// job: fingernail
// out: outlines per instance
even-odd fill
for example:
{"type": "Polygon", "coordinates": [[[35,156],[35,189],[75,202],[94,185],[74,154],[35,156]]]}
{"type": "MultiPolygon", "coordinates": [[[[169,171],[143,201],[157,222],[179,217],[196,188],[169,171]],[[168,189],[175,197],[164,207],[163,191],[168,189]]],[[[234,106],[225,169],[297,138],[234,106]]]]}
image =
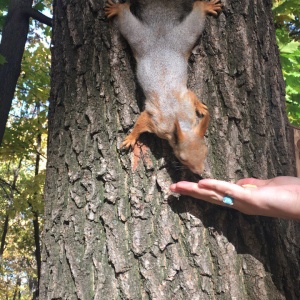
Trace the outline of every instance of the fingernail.
{"type": "Polygon", "coordinates": [[[176,184],[172,184],[170,187],[171,192],[172,191],[175,191],[176,187],[176,184]]]}

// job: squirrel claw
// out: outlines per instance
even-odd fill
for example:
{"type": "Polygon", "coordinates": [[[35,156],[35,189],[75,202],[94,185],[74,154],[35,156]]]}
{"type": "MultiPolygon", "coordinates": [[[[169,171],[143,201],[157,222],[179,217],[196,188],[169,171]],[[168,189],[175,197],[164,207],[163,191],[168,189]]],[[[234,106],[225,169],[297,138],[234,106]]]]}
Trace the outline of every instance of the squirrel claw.
{"type": "Polygon", "coordinates": [[[217,16],[220,11],[221,13],[223,5],[220,1],[221,0],[213,0],[210,2],[206,2],[205,5],[206,6],[205,9],[206,13],[211,14],[217,16]]]}
{"type": "Polygon", "coordinates": [[[119,11],[119,6],[120,4],[115,3],[110,0],[108,0],[104,8],[105,14],[107,18],[111,18],[117,15],[118,15],[119,11]]]}
{"type": "Polygon", "coordinates": [[[205,104],[201,103],[199,103],[200,108],[204,110],[208,110],[207,106],[205,104]]]}
{"type": "Polygon", "coordinates": [[[119,148],[124,149],[129,149],[129,148],[133,149],[135,144],[136,144],[136,139],[132,137],[130,136],[132,135],[128,135],[125,139],[121,145],[121,147],[119,148]]]}
{"type": "Polygon", "coordinates": [[[198,102],[196,108],[199,114],[204,115],[206,115],[208,113],[208,109],[206,105],[200,102],[198,102]]]}

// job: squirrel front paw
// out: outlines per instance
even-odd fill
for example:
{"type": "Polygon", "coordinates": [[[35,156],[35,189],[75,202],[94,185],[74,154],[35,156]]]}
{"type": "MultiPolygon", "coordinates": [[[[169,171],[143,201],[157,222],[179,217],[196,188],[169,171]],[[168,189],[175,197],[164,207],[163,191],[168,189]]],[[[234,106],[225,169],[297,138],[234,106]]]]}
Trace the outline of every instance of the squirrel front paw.
{"type": "Polygon", "coordinates": [[[196,105],[196,109],[198,112],[200,114],[204,116],[208,114],[208,109],[206,105],[201,102],[197,101],[196,105]]]}
{"type": "Polygon", "coordinates": [[[121,148],[124,149],[129,149],[131,146],[131,149],[133,149],[135,144],[136,144],[136,138],[131,134],[129,134],[125,139],[121,145],[121,148]]]}
{"type": "Polygon", "coordinates": [[[108,0],[106,4],[104,9],[106,17],[109,18],[111,18],[119,14],[120,6],[122,4],[114,3],[110,0],[108,0]]]}
{"type": "Polygon", "coordinates": [[[207,14],[211,14],[217,16],[220,11],[221,13],[223,5],[220,1],[221,0],[213,0],[209,2],[202,2],[204,6],[204,10],[207,14]]]}

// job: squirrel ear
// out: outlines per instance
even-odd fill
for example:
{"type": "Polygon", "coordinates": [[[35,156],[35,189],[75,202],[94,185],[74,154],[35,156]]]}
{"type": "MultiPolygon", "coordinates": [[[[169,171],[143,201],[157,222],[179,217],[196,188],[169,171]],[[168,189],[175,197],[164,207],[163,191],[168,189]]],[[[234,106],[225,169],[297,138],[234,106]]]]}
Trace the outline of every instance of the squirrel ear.
{"type": "Polygon", "coordinates": [[[205,134],[208,127],[209,122],[210,118],[210,116],[208,112],[206,113],[208,114],[205,114],[197,126],[197,133],[200,138],[203,138],[205,134]]]}
{"type": "Polygon", "coordinates": [[[177,144],[181,141],[184,140],[184,136],[177,118],[175,122],[174,136],[175,144],[177,144]]]}

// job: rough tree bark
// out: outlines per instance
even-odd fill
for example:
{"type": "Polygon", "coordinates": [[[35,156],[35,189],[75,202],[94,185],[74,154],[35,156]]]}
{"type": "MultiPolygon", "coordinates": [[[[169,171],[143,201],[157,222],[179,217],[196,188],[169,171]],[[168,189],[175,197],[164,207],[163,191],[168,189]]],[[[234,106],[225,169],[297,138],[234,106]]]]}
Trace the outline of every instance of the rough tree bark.
{"type": "MultiPolygon", "coordinates": [[[[170,183],[182,179],[195,179],[189,171],[178,170],[171,150],[167,143],[149,134],[141,137],[143,144],[132,153],[120,152],[119,145],[134,123],[142,106],[143,97],[134,74],[135,64],[128,46],[106,19],[103,12],[104,1],[56,1],[54,3],[54,17],[52,87],[49,117],[49,137],[47,175],[45,193],[45,227],[40,295],[42,299],[299,299],[300,239],[299,223],[282,220],[244,215],[233,210],[214,206],[184,197],[178,199],[169,192],[170,183]]],[[[207,138],[210,149],[206,167],[207,176],[228,180],[249,176],[264,178],[280,175],[294,175],[294,162],[290,132],[285,112],[284,89],[277,49],[271,10],[271,0],[226,0],[224,11],[218,19],[209,18],[201,41],[194,51],[189,64],[189,85],[208,106],[212,116],[207,138]]]]}

